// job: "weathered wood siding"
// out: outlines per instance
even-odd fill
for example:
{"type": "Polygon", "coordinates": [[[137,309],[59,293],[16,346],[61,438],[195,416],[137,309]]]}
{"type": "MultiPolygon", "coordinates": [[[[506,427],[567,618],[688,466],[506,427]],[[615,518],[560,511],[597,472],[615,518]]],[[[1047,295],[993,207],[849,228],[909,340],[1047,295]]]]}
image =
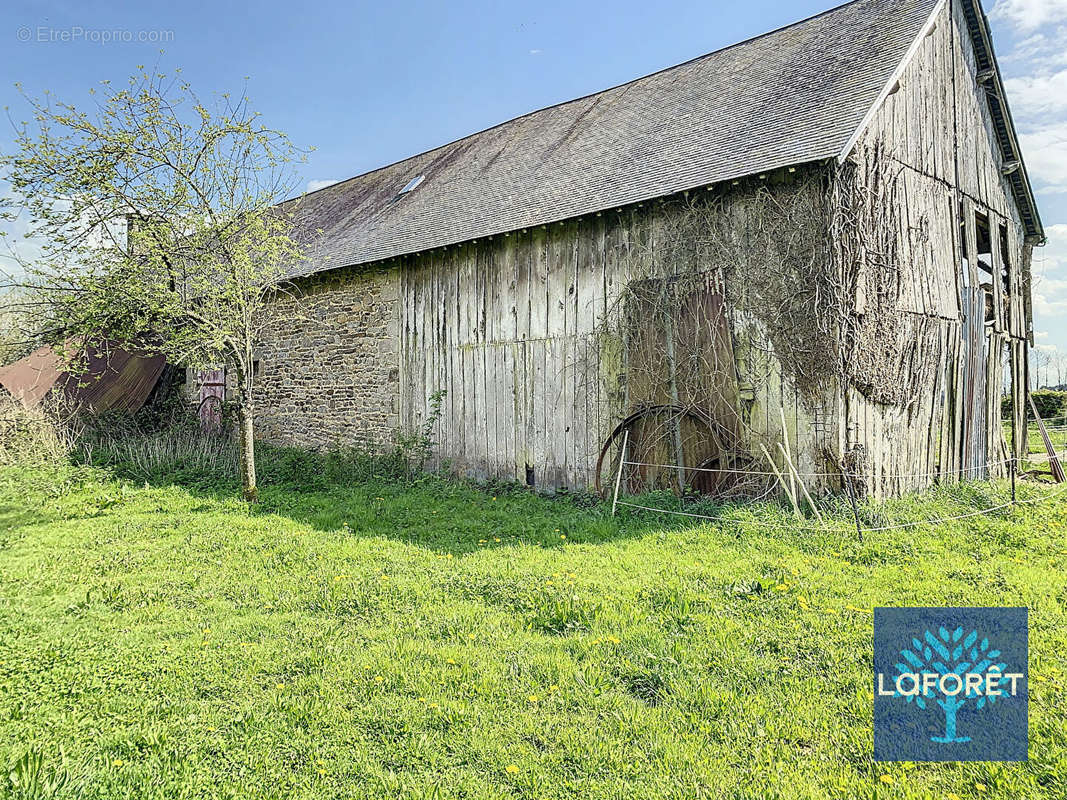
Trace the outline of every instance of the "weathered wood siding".
{"type": "Polygon", "coordinates": [[[933,367],[906,408],[873,403],[854,387],[847,387],[845,397],[847,420],[842,447],[861,445],[867,449],[871,490],[894,493],[928,484],[936,472],[950,475],[964,469],[981,478],[980,465],[1008,457],[1000,423],[1000,396],[1008,350],[1013,353],[1012,374],[1020,387],[1020,358],[1025,358],[1025,339],[1030,328],[1025,299],[1029,283],[1023,226],[1008,182],[1001,173],[1002,162],[984,89],[978,82],[973,48],[958,0],[950,0],[899,79],[899,84],[876,112],[855,153],[862,158],[876,147],[888,162],[884,176],[895,183],[901,293],[898,305],[916,342],[921,344],[915,369],[924,361],[933,367]],[[1000,232],[1003,224],[1008,236],[1010,290],[1005,314],[998,268],[993,281],[996,316],[992,325],[985,325],[978,286],[983,279],[976,270],[975,210],[988,215],[993,236],[994,265],[1001,266],[1000,232]],[[961,267],[964,248],[969,255],[969,273],[965,279],[961,267]],[[919,478],[894,477],[919,473],[919,478]]]}
{"type": "MultiPolygon", "coordinates": [[[[647,277],[648,267],[633,253],[646,251],[655,231],[657,215],[671,212],[656,202],[462,245],[404,260],[400,288],[400,425],[414,430],[427,418],[433,393],[446,391],[436,435],[439,456],[462,475],[513,480],[543,489],[592,487],[599,448],[616,425],[637,407],[663,401],[656,391],[628,380],[626,343],[601,336],[600,324],[634,276],[647,277]]],[[[734,385],[712,388],[744,395],[749,430],[781,440],[780,408],[785,408],[792,449],[801,453],[801,469],[816,468],[814,440],[827,432],[826,417],[818,427],[804,411],[796,391],[765,351],[751,353],[740,343],[734,385]]],[[[726,308],[731,331],[746,322],[738,308],[726,308]]],[[[738,193],[734,206],[743,213],[743,193],[738,193]]],[[[709,273],[723,265],[707,264],[709,273]]]]}

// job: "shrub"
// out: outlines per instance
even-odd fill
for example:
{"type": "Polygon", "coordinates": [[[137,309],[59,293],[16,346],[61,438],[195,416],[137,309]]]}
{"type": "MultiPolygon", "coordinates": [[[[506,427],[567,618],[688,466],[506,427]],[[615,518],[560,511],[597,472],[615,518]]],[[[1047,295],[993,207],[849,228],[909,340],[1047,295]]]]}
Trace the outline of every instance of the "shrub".
{"type": "MultiPolygon", "coordinates": [[[[1067,391],[1039,390],[1031,393],[1035,405],[1039,413],[1044,420],[1064,417],[1067,413],[1067,391]]],[[[1012,400],[1010,396],[1004,396],[1002,400],[1002,415],[1004,419],[1010,419],[1012,414],[1012,400]]],[[[1028,417],[1033,415],[1028,407],[1027,411],[1028,417]]]]}
{"type": "Polygon", "coordinates": [[[77,420],[72,416],[63,414],[60,408],[48,404],[29,409],[10,396],[0,398],[0,464],[38,465],[66,461],[75,445],[78,434],[77,420]]]}

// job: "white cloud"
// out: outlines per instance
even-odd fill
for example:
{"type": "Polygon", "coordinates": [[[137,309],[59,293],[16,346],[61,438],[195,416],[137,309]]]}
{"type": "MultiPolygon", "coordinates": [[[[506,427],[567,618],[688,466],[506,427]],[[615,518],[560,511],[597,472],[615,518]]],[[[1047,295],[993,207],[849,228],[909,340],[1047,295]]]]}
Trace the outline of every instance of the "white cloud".
{"type": "Polygon", "coordinates": [[[1035,251],[1035,258],[1043,262],[1049,273],[1057,277],[1062,277],[1067,283],[1067,224],[1054,224],[1046,227],[1047,244],[1035,251]]]}
{"type": "Polygon", "coordinates": [[[1019,139],[1030,175],[1043,193],[1060,193],[1067,192],[1067,119],[1042,126],[1020,134],[1019,139]]]}
{"type": "Polygon", "coordinates": [[[330,179],[323,180],[312,180],[308,182],[306,190],[308,192],[313,192],[335,184],[339,182],[338,180],[330,179]]]}
{"type": "Polygon", "coordinates": [[[536,48],[534,49],[530,49],[529,52],[530,55],[538,55],[544,52],[540,49],[536,48]]]}
{"type": "Polygon", "coordinates": [[[1057,115],[1067,115],[1067,68],[1061,71],[1042,74],[1034,74],[1005,79],[1005,86],[1013,111],[1022,116],[1057,115]]]}
{"type": "Polygon", "coordinates": [[[1048,72],[1067,65],[1067,50],[1064,46],[1064,41],[1067,41],[1067,25],[1062,25],[1048,31],[1038,32],[1016,42],[1012,50],[1005,55],[1001,62],[1008,64],[1022,64],[1025,70],[1033,72],[1048,72]]]}
{"type": "Polygon", "coordinates": [[[998,0],[991,14],[994,19],[1005,21],[1021,32],[1026,33],[1035,31],[1042,26],[1067,20],[1067,0],[998,0]]]}
{"type": "Polygon", "coordinates": [[[1034,311],[1039,316],[1047,316],[1059,321],[1067,310],[1067,224],[1054,224],[1046,227],[1047,244],[1043,247],[1035,250],[1033,256],[1033,272],[1034,276],[1033,299],[1034,311]]]}

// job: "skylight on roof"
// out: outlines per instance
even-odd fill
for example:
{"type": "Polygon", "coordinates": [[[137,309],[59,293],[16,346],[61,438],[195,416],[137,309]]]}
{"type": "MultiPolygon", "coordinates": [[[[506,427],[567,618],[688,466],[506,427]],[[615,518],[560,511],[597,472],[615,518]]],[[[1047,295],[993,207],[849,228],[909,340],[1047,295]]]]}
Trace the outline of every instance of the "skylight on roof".
{"type": "Polygon", "coordinates": [[[402,195],[411,192],[421,184],[425,180],[425,175],[418,175],[412,179],[400,190],[399,194],[402,195]]]}

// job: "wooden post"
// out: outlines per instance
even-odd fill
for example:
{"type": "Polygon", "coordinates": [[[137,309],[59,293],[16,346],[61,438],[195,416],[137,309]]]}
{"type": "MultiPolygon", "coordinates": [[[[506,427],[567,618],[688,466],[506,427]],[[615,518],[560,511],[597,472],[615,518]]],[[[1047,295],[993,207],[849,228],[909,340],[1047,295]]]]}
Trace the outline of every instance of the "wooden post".
{"type": "Polygon", "coordinates": [[[1016,460],[1013,455],[1010,461],[1011,492],[1012,506],[1016,505],[1017,500],[1016,495],[1016,479],[1017,469],[1016,460]]]}
{"type": "Polygon", "coordinates": [[[845,480],[846,489],[853,512],[859,542],[863,543],[863,535],[860,517],[858,511],[858,507],[851,476],[844,467],[843,463],[839,464],[842,475],[845,480]]]}
{"type": "Polygon", "coordinates": [[[777,478],[779,483],[789,498],[792,504],[795,516],[800,517],[801,515],[797,499],[790,485],[791,481],[787,482],[785,478],[778,469],[770,454],[764,446],[760,444],[761,449],[765,457],[770,468],[774,473],[777,478]]]}
{"type": "MultiPolygon", "coordinates": [[[[791,452],[788,439],[788,429],[784,412],[784,405],[779,407],[782,430],[782,434],[784,445],[783,451],[786,457],[787,463],[791,463],[791,452]]],[[[790,469],[789,474],[789,479],[791,490],[791,495],[796,498],[797,492],[792,472],[790,469]]]]}
{"type": "Polygon", "coordinates": [[[629,428],[624,431],[624,437],[620,455],[619,468],[617,474],[614,490],[614,495],[612,509],[612,517],[615,517],[622,475],[625,463],[628,441],[629,428]]]}
{"type": "Polygon", "coordinates": [[[778,446],[786,460],[786,466],[791,476],[799,486],[809,506],[820,523],[823,523],[823,518],[813,499],[807,489],[802,477],[791,460],[789,452],[780,443],[778,446]]]}

